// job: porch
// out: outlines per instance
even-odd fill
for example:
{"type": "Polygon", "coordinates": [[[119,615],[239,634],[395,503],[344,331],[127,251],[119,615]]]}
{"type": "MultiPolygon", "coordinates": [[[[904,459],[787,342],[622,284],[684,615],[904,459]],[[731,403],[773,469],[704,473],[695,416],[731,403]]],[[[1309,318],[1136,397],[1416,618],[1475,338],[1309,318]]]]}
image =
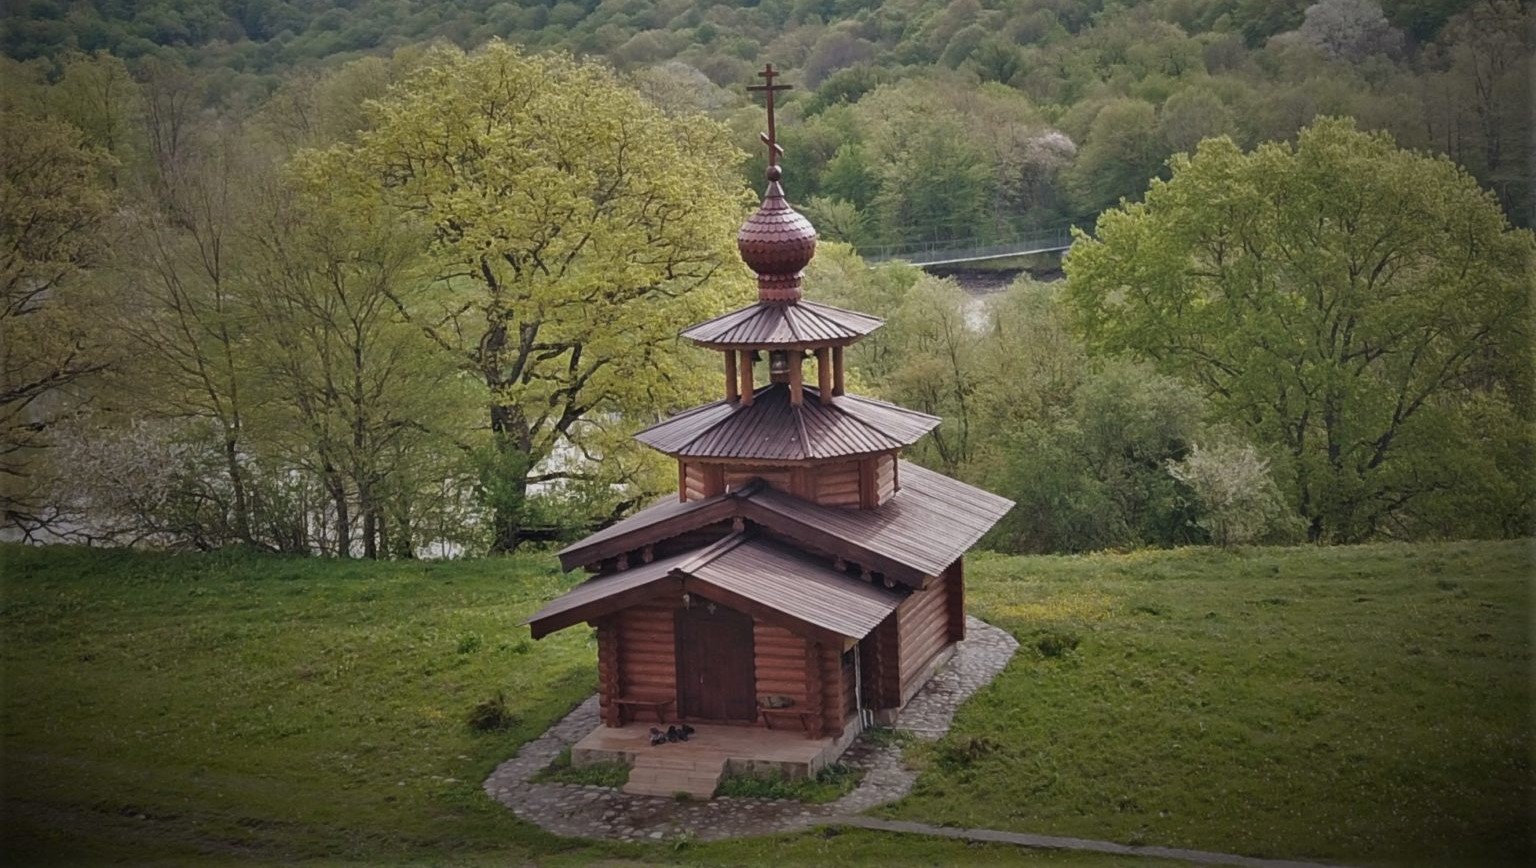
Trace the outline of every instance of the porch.
{"type": "Polygon", "coordinates": [[[650,729],[657,724],[643,720],[618,726],[599,725],[571,747],[571,761],[578,766],[604,762],[622,762],[633,769],[624,792],[663,796],[686,792],[697,798],[710,798],[724,774],[777,772],[792,778],[814,776],[842,754],[862,730],[857,717],[849,720],[840,735],[809,739],[804,732],[765,729],[761,727],[698,723],[687,741],[650,744],[650,729]]]}

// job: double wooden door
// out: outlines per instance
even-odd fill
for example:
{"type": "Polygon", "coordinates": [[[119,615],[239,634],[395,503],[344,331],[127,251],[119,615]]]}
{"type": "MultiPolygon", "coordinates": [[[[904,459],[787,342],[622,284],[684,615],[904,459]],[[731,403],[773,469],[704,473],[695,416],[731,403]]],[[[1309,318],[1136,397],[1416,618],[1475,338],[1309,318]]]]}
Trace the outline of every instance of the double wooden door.
{"type": "Polygon", "coordinates": [[[754,721],[757,715],[752,618],[722,605],[696,598],[690,607],[676,610],[676,656],[679,715],[693,720],[754,721]]]}

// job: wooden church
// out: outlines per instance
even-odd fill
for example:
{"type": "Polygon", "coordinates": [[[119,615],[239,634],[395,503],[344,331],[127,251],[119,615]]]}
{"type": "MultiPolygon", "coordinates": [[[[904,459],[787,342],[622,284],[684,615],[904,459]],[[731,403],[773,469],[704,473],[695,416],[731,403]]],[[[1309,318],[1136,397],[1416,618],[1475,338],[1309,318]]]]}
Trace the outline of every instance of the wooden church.
{"type": "MultiPolygon", "coordinates": [[[[881,319],[803,299],[803,271],[815,253],[817,232],[784,198],[774,127],[772,66],[764,72],[768,109],[769,182],[761,205],[738,232],[740,256],[758,277],[757,303],[685,329],[682,336],[723,356],[724,396],[641,431],[638,440],[678,460],[678,493],[560,551],[562,567],[596,573],[529,619],[534,638],[586,621],[596,628],[602,726],[583,744],[633,745],[616,739],[624,729],[642,737],[658,724],[731,725],[741,751],[789,737],[821,743],[803,773],[835,758],[870,722],[889,722],[946,660],[965,634],[963,554],[1013,505],[1007,500],[902,460],[900,452],[940,424],[936,417],[844,391],[844,349],[881,326],[881,319]]],[[[619,748],[633,762],[637,750],[619,748]]]]}

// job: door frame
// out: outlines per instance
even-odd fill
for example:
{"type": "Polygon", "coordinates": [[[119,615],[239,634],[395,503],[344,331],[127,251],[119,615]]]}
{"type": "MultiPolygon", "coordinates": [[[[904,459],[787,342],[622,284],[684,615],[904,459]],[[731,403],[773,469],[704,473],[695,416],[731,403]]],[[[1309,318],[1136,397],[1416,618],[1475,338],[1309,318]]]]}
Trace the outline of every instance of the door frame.
{"type": "Polygon", "coordinates": [[[675,645],[675,673],[677,688],[677,714],[679,718],[714,722],[755,724],[757,720],[756,673],[754,619],[748,614],[722,604],[694,596],[692,605],[676,609],[674,619],[675,645]],[[729,621],[737,621],[731,639],[734,654],[699,653],[690,645],[697,641],[692,626],[701,622],[704,606],[728,613],[712,628],[719,629],[729,621]],[[718,682],[712,692],[708,684],[695,687],[696,682],[723,679],[735,690],[721,690],[718,682]],[[720,716],[713,716],[709,713],[717,703],[720,716]]]}

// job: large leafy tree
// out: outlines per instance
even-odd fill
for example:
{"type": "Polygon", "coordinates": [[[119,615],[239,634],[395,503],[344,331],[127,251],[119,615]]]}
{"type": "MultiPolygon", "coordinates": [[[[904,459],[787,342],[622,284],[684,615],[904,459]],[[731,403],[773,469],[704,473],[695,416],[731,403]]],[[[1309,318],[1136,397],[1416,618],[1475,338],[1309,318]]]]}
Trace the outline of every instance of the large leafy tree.
{"type": "Polygon", "coordinates": [[[389,209],[427,238],[434,292],[400,302],[400,309],[482,386],[491,445],[484,462],[481,490],[494,514],[494,548],[508,551],[525,538],[530,485],[581,485],[608,492],[616,484],[644,482],[645,469],[626,437],[637,424],[699,397],[701,384],[714,382],[713,372],[679,351],[674,336],[679,327],[721,309],[730,290],[746,285],[731,245],[746,195],[735,169],[741,158],[724,127],[700,117],[672,118],[623,86],[604,68],[557,55],[530,56],[498,41],[472,54],[439,48],[371,110],[371,127],[353,143],[306,155],[297,162],[303,180],[353,195],[361,206],[389,209]]]}
{"type": "Polygon", "coordinates": [[[1194,157],[1175,157],[1171,181],[1153,183],[1145,201],[1105,213],[1096,239],[1081,239],[1068,258],[1068,295],[1090,340],[1099,351],[1128,351],[1203,384],[1220,414],[1288,457],[1290,490],[1314,540],[1353,540],[1388,531],[1423,531],[1422,522],[1450,497],[1471,508],[1453,532],[1508,532],[1518,529],[1530,506],[1529,454],[1524,440],[1530,406],[1528,266],[1536,246],[1526,230],[1512,230],[1493,198],[1452,162],[1398,149],[1386,135],[1358,132],[1351,121],[1324,120],[1302,133],[1295,145],[1271,143],[1245,154],[1227,139],[1207,140],[1194,157]]]}
{"type": "Polygon", "coordinates": [[[113,162],[108,155],[86,144],[83,133],[66,123],[30,118],[18,113],[0,112],[0,283],[0,505],[6,520],[28,531],[40,530],[55,514],[37,488],[34,471],[41,450],[48,445],[48,430],[85,378],[101,370],[106,360],[85,276],[105,250],[113,201],[103,181],[113,162]]]}

